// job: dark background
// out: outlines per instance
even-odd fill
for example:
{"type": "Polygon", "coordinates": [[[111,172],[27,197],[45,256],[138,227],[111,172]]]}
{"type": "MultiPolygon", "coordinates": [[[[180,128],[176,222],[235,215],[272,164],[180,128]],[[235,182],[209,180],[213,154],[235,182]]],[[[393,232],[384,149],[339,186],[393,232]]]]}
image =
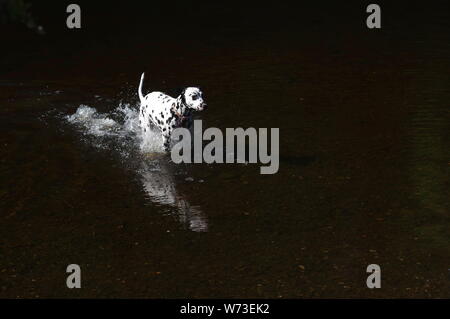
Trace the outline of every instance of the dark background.
{"type": "MultiPolygon", "coordinates": [[[[84,54],[84,63],[97,63],[93,72],[105,72],[105,75],[112,76],[125,72],[131,72],[129,63],[142,57],[144,53],[151,53],[152,48],[161,53],[178,49],[180,57],[186,52],[199,52],[203,46],[229,48],[242,45],[249,41],[257,41],[269,48],[282,46],[286,49],[308,45],[316,45],[336,51],[345,50],[365,50],[385,52],[386,41],[398,46],[432,29],[439,19],[445,20],[447,7],[445,1],[431,1],[425,5],[422,1],[377,1],[382,7],[382,28],[369,33],[364,21],[368,15],[365,10],[370,1],[329,1],[318,3],[314,1],[280,2],[246,2],[232,1],[225,3],[206,1],[133,1],[129,2],[87,1],[76,2],[82,7],[82,28],[70,30],[66,26],[67,14],[65,10],[70,1],[28,1],[31,5],[30,11],[36,24],[44,27],[47,36],[37,36],[21,25],[2,26],[3,42],[9,44],[3,49],[2,70],[14,73],[36,62],[38,56],[56,60],[54,67],[65,69],[77,77],[80,70],[68,69],[67,60],[79,54],[84,54]],[[118,51],[124,54],[111,71],[109,58],[118,51]],[[97,55],[90,57],[88,53],[95,53],[98,49],[97,55]],[[352,38],[359,41],[352,44],[352,38]],[[120,64],[124,59],[126,66],[120,64]]],[[[142,64],[136,67],[139,71],[148,67],[142,64]]],[[[433,30],[444,35],[445,30],[433,30]]],[[[33,80],[36,76],[27,69],[33,80]]],[[[193,63],[202,57],[194,57],[193,63]]],[[[44,72],[53,72],[47,68],[44,72]]]]}
{"type": "Polygon", "coordinates": [[[82,30],[66,29],[66,6],[73,1],[31,1],[30,13],[36,25],[43,25],[45,36],[19,23],[8,23],[1,26],[0,75],[0,178],[0,297],[11,298],[111,297],[172,298],[296,298],[449,297],[450,238],[449,200],[449,121],[450,27],[447,1],[376,1],[382,12],[382,30],[370,30],[365,26],[367,1],[240,2],[236,1],[76,1],[81,7],[82,30]],[[63,120],[83,103],[107,113],[124,101],[137,108],[136,89],[141,72],[146,72],[145,91],[160,90],[175,95],[186,85],[200,85],[210,108],[200,115],[207,127],[280,127],[280,172],[270,176],[259,175],[259,166],[217,165],[187,165],[187,175],[168,174],[181,197],[201,209],[210,226],[205,233],[192,232],[179,221],[176,210],[155,201],[145,192],[138,174],[112,150],[94,150],[63,120]],[[70,290],[65,287],[66,265],[78,262],[82,268],[83,289],[70,290]],[[382,289],[367,289],[365,268],[374,262],[382,266],[382,289]],[[185,176],[206,180],[203,184],[186,182],[185,176]]]}

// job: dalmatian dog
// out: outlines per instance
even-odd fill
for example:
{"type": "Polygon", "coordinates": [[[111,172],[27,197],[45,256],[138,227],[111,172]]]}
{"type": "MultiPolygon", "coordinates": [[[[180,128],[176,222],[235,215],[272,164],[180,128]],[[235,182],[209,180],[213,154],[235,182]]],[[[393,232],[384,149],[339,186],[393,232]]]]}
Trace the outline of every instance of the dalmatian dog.
{"type": "Polygon", "coordinates": [[[142,73],[138,91],[141,104],[139,114],[139,122],[142,129],[146,132],[152,125],[158,127],[162,135],[164,148],[166,152],[170,151],[171,136],[174,129],[180,127],[190,128],[193,121],[193,113],[196,111],[201,111],[206,108],[206,104],[203,99],[201,90],[196,87],[186,87],[176,99],[161,92],[152,92],[144,96],[142,93],[142,86],[144,79],[144,73],[142,73]]]}

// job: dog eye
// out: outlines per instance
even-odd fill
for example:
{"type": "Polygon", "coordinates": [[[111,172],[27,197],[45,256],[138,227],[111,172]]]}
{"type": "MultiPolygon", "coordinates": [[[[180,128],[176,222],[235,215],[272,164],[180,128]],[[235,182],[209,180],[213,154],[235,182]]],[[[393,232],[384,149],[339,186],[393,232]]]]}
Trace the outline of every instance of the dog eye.
{"type": "Polygon", "coordinates": [[[198,98],[197,94],[196,96],[195,94],[193,97],[192,95],[192,100],[197,100],[198,98]]]}

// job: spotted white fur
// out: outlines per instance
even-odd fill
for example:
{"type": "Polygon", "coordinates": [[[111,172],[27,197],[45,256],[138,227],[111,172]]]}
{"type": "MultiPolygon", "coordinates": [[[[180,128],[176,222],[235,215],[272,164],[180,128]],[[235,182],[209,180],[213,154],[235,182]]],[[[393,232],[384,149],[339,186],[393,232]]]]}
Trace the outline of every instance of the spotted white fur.
{"type": "Polygon", "coordinates": [[[141,127],[145,132],[150,129],[152,125],[157,127],[161,131],[163,138],[163,144],[166,151],[169,151],[170,147],[171,135],[174,129],[178,127],[184,127],[189,128],[192,123],[193,111],[201,111],[205,109],[206,105],[203,99],[201,90],[196,87],[188,87],[176,98],[171,97],[161,92],[152,92],[144,96],[142,93],[142,86],[144,78],[144,73],[142,73],[138,91],[141,105],[139,112],[139,122],[141,127]]]}

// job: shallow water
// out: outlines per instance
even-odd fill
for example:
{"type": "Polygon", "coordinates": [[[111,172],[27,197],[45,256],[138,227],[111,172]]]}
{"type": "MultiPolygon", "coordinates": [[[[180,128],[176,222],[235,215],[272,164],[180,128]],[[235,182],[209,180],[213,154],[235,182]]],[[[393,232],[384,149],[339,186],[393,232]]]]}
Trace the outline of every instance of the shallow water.
{"type": "MultiPolygon", "coordinates": [[[[31,48],[17,39],[4,61],[0,82],[0,143],[1,151],[0,228],[0,297],[261,297],[284,298],[315,297],[449,297],[450,236],[449,201],[449,74],[450,64],[449,25],[441,10],[429,9],[423,26],[399,25],[387,17],[385,30],[371,34],[354,21],[336,25],[321,8],[310,8],[315,14],[299,11],[304,21],[291,20],[288,8],[281,8],[288,16],[275,27],[259,27],[262,17],[215,24],[206,18],[199,38],[176,37],[177,27],[168,25],[164,35],[149,42],[143,41],[145,21],[125,26],[113,36],[103,26],[72,38],[64,31],[65,38],[42,38],[27,35],[31,48]],[[143,137],[136,126],[137,86],[141,71],[147,72],[145,91],[160,90],[175,96],[185,85],[200,85],[210,108],[198,115],[205,127],[280,127],[280,171],[273,175],[259,175],[259,164],[175,164],[161,152],[158,133],[143,137]],[[80,264],[83,276],[83,290],[68,290],[65,285],[67,264],[80,264]],[[382,268],[382,290],[366,288],[366,267],[374,262],[382,268]]],[[[416,22],[422,8],[411,11],[408,19],[416,22]]],[[[210,5],[226,16],[229,11],[210,5]]],[[[350,9],[349,20],[359,15],[350,9]]]]}
{"type": "MultiPolygon", "coordinates": [[[[173,164],[168,154],[164,154],[161,134],[156,130],[149,130],[143,132],[139,125],[138,106],[121,105],[109,114],[101,114],[94,108],[82,104],[74,114],[66,116],[66,120],[80,129],[84,136],[94,137],[87,142],[100,149],[116,150],[122,159],[122,164],[129,168],[134,170],[136,175],[141,181],[148,198],[153,204],[160,205],[170,214],[176,217],[185,228],[197,232],[208,231],[207,219],[198,207],[190,205],[188,200],[182,195],[177,192],[175,175],[187,175],[173,164]],[[116,117],[115,121],[112,117],[116,117]]],[[[184,181],[194,182],[194,178],[187,176],[184,181]]],[[[197,182],[204,182],[202,179],[197,182]]]]}

